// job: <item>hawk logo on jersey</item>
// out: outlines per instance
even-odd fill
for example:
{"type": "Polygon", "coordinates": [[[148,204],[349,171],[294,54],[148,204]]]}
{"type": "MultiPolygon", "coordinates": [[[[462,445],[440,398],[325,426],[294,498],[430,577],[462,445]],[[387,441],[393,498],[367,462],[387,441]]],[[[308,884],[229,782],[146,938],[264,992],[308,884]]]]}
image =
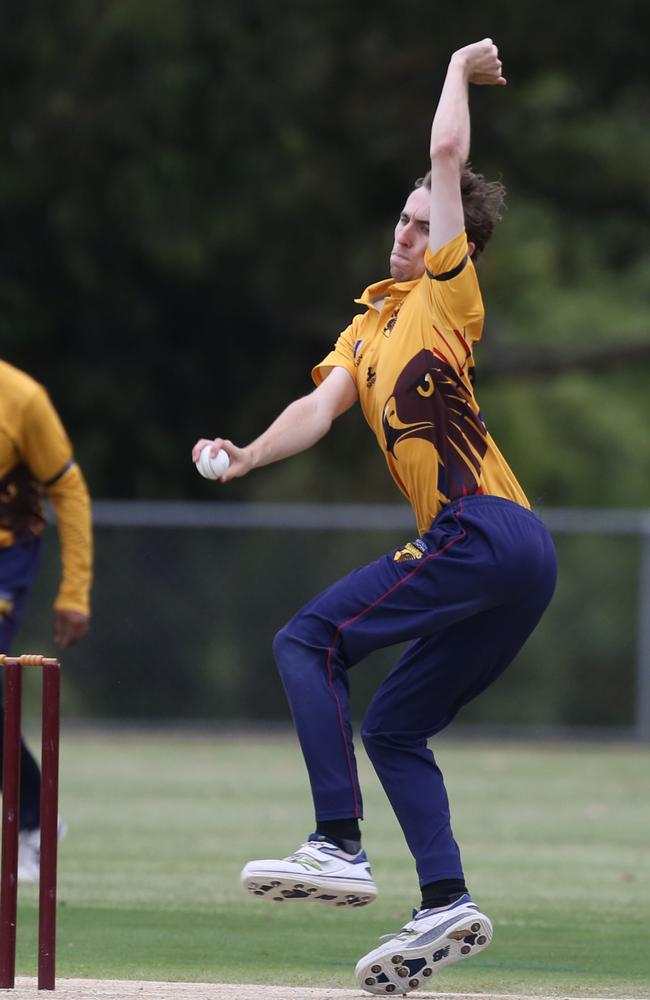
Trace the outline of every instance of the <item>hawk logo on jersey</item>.
{"type": "Polygon", "coordinates": [[[389,337],[395,325],[402,305],[404,300],[401,300],[393,311],[386,325],[383,330],[383,334],[385,337],[389,337]]]}
{"type": "Polygon", "coordinates": [[[416,437],[430,442],[439,454],[438,491],[448,499],[477,492],[481,468],[481,461],[487,450],[487,430],[480,416],[473,408],[471,394],[453,368],[431,351],[423,349],[407,364],[398,377],[392,394],[385,404],[382,419],[386,451],[395,457],[395,447],[402,441],[416,437]]]}
{"type": "Polygon", "coordinates": [[[377,376],[375,371],[370,365],[367,370],[366,381],[366,387],[369,389],[373,387],[376,381],[377,376]]]}
{"type": "Polygon", "coordinates": [[[45,519],[42,513],[41,503],[43,488],[33,477],[28,467],[20,462],[0,482],[0,529],[13,532],[14,540],[22,541],[41,533],[45,524],[45,519]]]}

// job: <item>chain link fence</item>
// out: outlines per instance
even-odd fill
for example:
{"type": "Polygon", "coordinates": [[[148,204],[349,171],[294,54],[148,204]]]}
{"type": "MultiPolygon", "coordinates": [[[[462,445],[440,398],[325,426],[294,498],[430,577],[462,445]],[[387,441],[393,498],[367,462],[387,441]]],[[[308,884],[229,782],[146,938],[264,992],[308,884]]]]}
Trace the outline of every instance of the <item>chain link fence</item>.
{"type": "MultiPolygon", "coordinates": [[[[275,632],[304,602],[343,574],[416,536],[410,511],[404,506],[103,501],[94,503],[96,557],[92,632],[82,645],[65,653],[64,712],[71,718],[287,723],[290,717],[270,649],[275,632]]],[[[463,710],[456,725],[518,731],[599,732],[650,739],[650,512],[547,509],[540,512],[557,542],[560,570],[558,589],[550,609],[517,660],[488,692],[463,710]]],[[[52,653],[51,606],[58,582],[58,544],[52,528],[46,534],[42,568],[16,649],[52,653]]],[[[359,719],[374,689],[399,655],[399,646],[374,654],[351,673],[353,715],[359,719]]]]}

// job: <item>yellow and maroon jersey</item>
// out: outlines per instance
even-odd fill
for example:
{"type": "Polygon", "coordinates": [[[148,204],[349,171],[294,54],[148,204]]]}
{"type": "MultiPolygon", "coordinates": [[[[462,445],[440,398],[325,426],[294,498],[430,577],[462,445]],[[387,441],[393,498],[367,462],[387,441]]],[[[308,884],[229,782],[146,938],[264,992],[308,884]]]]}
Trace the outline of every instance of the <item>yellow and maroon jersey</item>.
{"type": "Polygon", "coordinates": [[[332,351],[314,369],[311,376],[318,385],[334,366],[344,367],[355,379],[363,412],[385,456],[392,477],[413,506],[420,534],[428,530],[436,514],[446,503],[466,495],[489,494],[504,497],[528,508],[530,503],[487,430],[474,395],[473,345],[481,338],[484,310],[475,269],[469,255],[464,231],[434,254],[427,250],[423,277],[402,283],[388,279],[370,286],[357,301],[368,308],[365,313],[355,316],[350,326],[340,335],[332,351]]]}
{"type": "Polygon", "coordinates": [[[0,548],[27,541],[42,533],[44,528],[43,499],[46,493],[55,509],[60,537],[63,569],[61,586],[54,606],[88,613],[92,557],[92,540],[88,491],[80,470],[74,461],[70,441],[45,389],[25,373],[0,360],[0,548]]]}

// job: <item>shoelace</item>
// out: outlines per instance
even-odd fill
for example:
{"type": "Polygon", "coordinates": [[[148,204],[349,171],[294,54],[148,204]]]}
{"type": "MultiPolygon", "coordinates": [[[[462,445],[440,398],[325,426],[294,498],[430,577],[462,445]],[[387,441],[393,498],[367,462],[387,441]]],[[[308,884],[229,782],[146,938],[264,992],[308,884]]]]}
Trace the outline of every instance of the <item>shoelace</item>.
{"type": "Polygon", "coordinates": [[[311,843],[304,843],[299,846],[291,855],[287,856],[286,860],[291,860],[306,853],[310,854],[311,843]]]}
{"type": "MultiPolygon", "coordinates": [[[[412,928],[407,924],[398,933],[390,933],[379,936],[380,941],[395,939],[405,941],[409,939],[409,937],[416,936],[420,933],[416,928],[412,928]]],[[[412,921],[416,919],[418,912],[426,912],[413,909],[412,912],[412,921]]]]}
{"type": "MultiPolygon", "coordinates": [[[[390,933],[384,934],[379,937],[379,941],[383,941],[393,939],[404,941],[408,940],[408,938],[418,934],[419,933],[416,929],[411,927],[407,923],[398,933],[390,933]]],[[[412,912],[412,919],[414,919],[418,911],[414,909],[412,912]]]]}
{"type": "Polygon", "coordinates": [[[379,940],[384,941],[394,939],[404,941],[408,940],[408,938],[418,934],[416,930],[404,927],[397,933],[389,933],[380,935],[379,940]]]}
{"type": "Polygon", "coordinates": [[[313,855],[308,848],[312,845],[304,844],[284,860],[295,862],[309,868],[315,868],[320,869],[323,867],[320,863],[313,855]]]}

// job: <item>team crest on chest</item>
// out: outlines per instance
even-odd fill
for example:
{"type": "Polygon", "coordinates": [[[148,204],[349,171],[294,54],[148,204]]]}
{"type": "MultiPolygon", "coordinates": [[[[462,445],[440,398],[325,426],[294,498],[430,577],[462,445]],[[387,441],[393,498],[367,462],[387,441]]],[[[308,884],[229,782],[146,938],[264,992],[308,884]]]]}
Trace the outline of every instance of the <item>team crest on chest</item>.
{"type": "Polygon", "coordinates": [[[368,389],[372,388],[375,384],[377,376],[375,369],[372,368],[372,366],[368,366],[366,377],[366,386],[368,389]]]}
{"type": "Polygon", "coordinates": [[[397,304],[383,330],[383,336],[390,337],[397,320],[401,308],[404,300],[402,300],[397,304]]]}

